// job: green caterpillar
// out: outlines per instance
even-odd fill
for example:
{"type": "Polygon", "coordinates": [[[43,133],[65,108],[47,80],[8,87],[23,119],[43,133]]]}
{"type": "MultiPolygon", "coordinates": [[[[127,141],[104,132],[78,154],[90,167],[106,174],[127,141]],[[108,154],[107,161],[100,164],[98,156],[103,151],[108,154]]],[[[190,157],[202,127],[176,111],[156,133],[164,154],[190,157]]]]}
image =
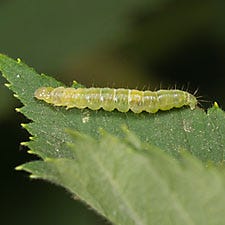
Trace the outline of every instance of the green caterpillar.
{"type": "Polygon", "coordinates": [[[66,106],[67,109],[75,107],[76,108],[82,109],[86,107],[92,110],[97,110],[101,108],[107,111],[111,111],[115,109],[121,112],[126,112],[130,110],[136,113],[141,113],[142,111],[146,111],[150,113],[155,113],[159,110],[169,110],[173,108],[179,108],[185,105],[189,106],[192,110],[196,108],[197,102],[197,98],[193,95],[187,92],[179,90],[160,90],[152,92],[153,91],[143,91],[127,89],[97,88],[71,88],[59,87],[55,88],[51,87],[41,87],[36,90],[34,96],[38,99],[43,100],[56,106],[66,106]]]}

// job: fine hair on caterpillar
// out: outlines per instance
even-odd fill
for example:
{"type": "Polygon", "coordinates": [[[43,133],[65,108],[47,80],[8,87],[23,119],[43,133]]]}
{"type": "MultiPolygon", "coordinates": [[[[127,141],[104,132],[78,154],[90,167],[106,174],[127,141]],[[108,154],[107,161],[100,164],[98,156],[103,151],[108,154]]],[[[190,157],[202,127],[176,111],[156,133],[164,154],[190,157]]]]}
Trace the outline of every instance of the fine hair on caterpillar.
{"type": "Polygon", "coordinates": [[[196,106],[198,102],[196,97],[188,92],[176,89],[168,90],[148,91],[150,90],[143,91],[132,89],[126,89],[120,88],[116,89],[110,88],[71,88],[59,87],[55,88],[51,87],[40,87],[35,91],[34,95],[37,99],[42,100],[55,106],[65,106],[67,109],[72,108],[77,108],[82,109],[86,107],[92,110],[98,110],[102,108],[107,111],[111,111],[116,109],[120,112],[127,112],[130,110],[136,113],[140,113],[144,111],[151,113],[155,113],[159,110],[169,110],[173,108],[180,108],[184,106],[189,106],[193,110],[196,106]]]}

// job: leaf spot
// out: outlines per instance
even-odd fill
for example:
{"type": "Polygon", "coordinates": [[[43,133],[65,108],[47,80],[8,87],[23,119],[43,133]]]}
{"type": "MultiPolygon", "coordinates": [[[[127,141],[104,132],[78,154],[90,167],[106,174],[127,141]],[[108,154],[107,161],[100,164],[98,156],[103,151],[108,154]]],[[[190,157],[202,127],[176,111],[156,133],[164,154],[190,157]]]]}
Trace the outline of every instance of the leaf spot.
{"type": "Polygon", "coordinates": [[[185,132],[192,132],[193,130],[193,129],[191,125],[188,121],[184,120],[183,121],[183,128],[185,132]]]}

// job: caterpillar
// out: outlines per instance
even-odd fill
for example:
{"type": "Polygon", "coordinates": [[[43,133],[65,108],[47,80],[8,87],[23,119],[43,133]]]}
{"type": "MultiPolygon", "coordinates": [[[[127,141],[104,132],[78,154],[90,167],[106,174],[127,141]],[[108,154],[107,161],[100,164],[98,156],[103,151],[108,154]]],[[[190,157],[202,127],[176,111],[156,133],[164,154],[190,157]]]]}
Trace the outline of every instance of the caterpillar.
{"type": "Polygon", "coordinates": [[[169,110],[173,108],[179,108],[188,105],[193,111],[197,104],[197,98],[193,95],[187,92],[178,89],[173,90],[143,91],[118,88],[120,89],[104,88],[71,88],[59,87],[55,88],[51,87],[40,87],[35,91],[34,96],[38,99],[57,106],[66,106],[67,109],[75,107],[76,108],[82,109],[87,107],[92,110],[97,110],[101,108],[107,111],[111,111],[115,109],[121,112],[126,112],[130,110],[136,113],[141,113],[142,111],[146,111],[150,113],[155,113],[159,110],[169,110]]]}

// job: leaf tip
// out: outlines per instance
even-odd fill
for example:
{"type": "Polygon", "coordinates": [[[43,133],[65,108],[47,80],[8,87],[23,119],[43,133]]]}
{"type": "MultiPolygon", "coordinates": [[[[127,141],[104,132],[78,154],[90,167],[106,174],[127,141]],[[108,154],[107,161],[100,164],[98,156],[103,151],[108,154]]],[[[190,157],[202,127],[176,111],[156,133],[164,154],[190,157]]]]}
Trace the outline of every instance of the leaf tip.
{"type": "Polygon", "coordinates": [[[30,142],[21,142],[20,145],[24,146],[28,146],[28,143],[30,142]]]}
{"type": "Polygon", "coordinates": [[[30,136],[29,138],[31,141],[35,139],[33,136],[30,136]]]}
{"type": "Polygon", "coordinates": [[[76,88],[85,87],[77,82],[78,81],[73,80],[72,83],[71,87],[76,88]]]}
{"type": "Polygon", "coordinates": [[[18,165],[20,166],[15,167],[15,170],[19,171],[23,170],[23,166],[22,165],[18,165]]]}
{"type": "Polygon", "coordinates": [[[26,129],[27,128],[27,124],[21,123],[21,126],[26,129]]]}
{"type": "Polygon", "coordinates": [[[10,88],[12,85],[9,83],[5,83],[4,85],[8,88],[10,88]]]}
{"type": "Polygon", "coordinates": [[[13,94],[14,97],[19,99],[19,96],[17,94],[13,94]]]}
{"type": "Polygon", "coordinates": [[[39,176],[32,174],[31,174],[28,176],[32,179],[36,179],[41,178],[39,176]]]}
{"type": "MultiPolygon", "coordinates": [[[[17,112],[21,112],[21,109],[19,108],[15,108],[16,113],[17,112]]],[[[21,123],[21,125],[22,125],[22,124],[21,123]]]]}
{"type": "Polygon", "coordinates": [[[21,63],[21,59],[19,58],[17,58],[17,63],[20,64],[21,63]]]}
{"type": "Polygon", "coordinates": [[[77,85],[79,83],[77,81],[73,80],[73,85],[77,85]]]}
{"type": "Polygon", "coordinates": [[[217,102],[214,102],[214,106],[213,104],[214,108],[219,108],[219,106],[217,102]]]}
{"type": "MultiPolygon", "coordinates": [[[[30,149],[31,150],[26,151],[30,154],[34,155],[38,154],[34,151],[30,149]]],[[[27,141],[27,143],[28,143],[28,142],[27,141]]]]}

